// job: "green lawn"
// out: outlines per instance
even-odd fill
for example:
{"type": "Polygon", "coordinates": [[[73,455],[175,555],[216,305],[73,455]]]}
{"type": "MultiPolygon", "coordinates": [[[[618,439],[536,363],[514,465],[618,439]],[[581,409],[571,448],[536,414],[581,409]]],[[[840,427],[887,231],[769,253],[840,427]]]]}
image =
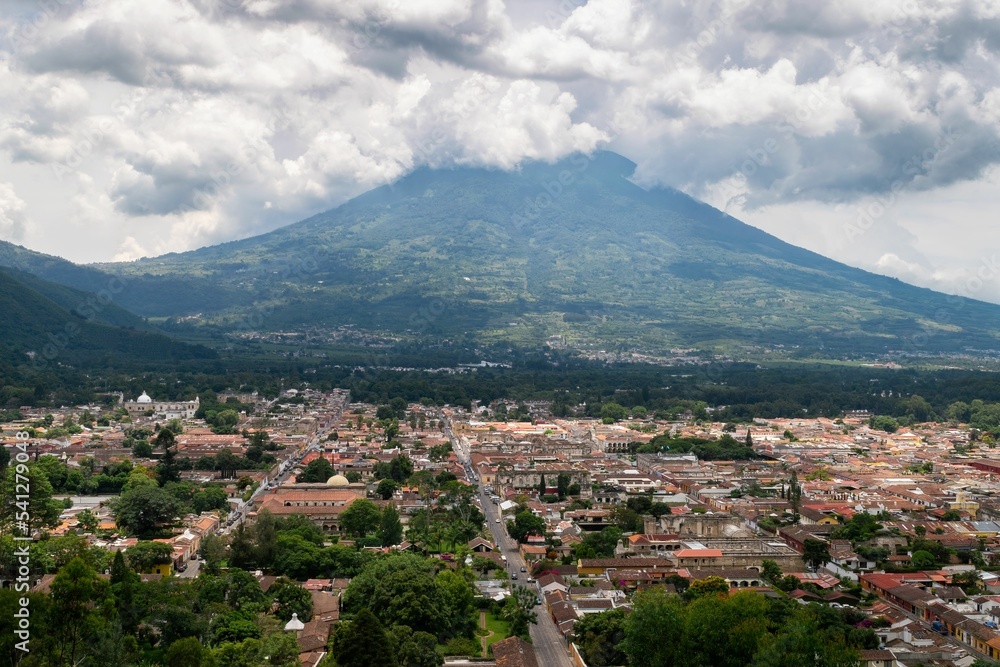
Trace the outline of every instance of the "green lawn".
{"type": "Polygon", "coordinates": [[[496,617],[492,614],[488,612],[486,616],[486,628],[494,633],[494,634],[486,640],[489,646],[496,642],[507,638],[509,630],[509,624],[505,621],[496,617]]]}

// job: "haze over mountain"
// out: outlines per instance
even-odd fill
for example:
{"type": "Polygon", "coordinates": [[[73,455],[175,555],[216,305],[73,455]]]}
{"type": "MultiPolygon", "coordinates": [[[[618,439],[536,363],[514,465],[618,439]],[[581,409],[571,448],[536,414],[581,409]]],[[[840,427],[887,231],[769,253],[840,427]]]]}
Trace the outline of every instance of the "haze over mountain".
{"type": "MultiPolygon", "coordinates": [[[[643,189],[628,180],[636,165],[616,153],[598,152],[590,156],[576,155],[554,164],[528,163],[511,172],[478,168],[418,170],[391,185],[379,187],[335,209],[258,237],[129,263],[75,267],[48,259],[38,271],[47,279],[81,281],[94,290],[109,273],[121,275],[125,285],[117,302],[146,317],[178,318],[230,328],[274,329],[346,325],[431,338],[467,337],[473,340],[539,344],[554,336],[575,347],[597,346],[654,351],[676,346],[732,350],[751,345],[781,345],[846,354],[877,353],[895,349],[934,352],[1000,348],[1000,306],[945,295],[859,270],[790,245],[671,188],[643,189]]],[[[17,253],[6,247],[0,260],[8,264],[17,253]]],[[[20,254],[20,269],[32,263],[20,254]]]]}

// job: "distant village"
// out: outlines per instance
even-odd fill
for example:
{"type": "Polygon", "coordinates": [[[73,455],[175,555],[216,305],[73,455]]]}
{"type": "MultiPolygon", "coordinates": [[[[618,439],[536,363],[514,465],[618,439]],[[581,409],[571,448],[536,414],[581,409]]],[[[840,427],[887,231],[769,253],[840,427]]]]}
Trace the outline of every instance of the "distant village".
{"type": "MultiPolygon", "coordinates": [[[[683,419],[662,422],[634,412],[619,419],[553,419],[546,403],[472,405],[472,410],[419,404],[397,406],[397,419],[389,420],[384,406],[352,403],[346,391],[319,392],[306,388],[268,400],[253,394],[223,393],[217,398],[245,406],[232,433],[219,434],[198,417],[199,402],[156,401],[144,393],[98,406],[81,406],[45,413],[22,407],[23,421],[3,425],[5,447],[15,446],[15,434],[50,416],[50,424],[79,423],[73,434],[33,438],[27,452],[35,459],[52,455],[72,469],[127,461],[152,468],[164,452],[139,457],[125,442],[129,427],[158,427],[174,419],[184,428],[175,439],[175,457],[193,461],[227,452],[244,461],[251,445],[246,433],[266,431],[274,465],[244,470],[182,469],[180,479],[224,488],[229,507],[180,517],[173,537],[159,539],[173,550],[170,560],[151,567],[144,577],[196,576],[201,542],[209,534],[227,535],[265,510],[276,516],[304,515],[332,539],[348,543],[340,517],[359,498],[398,509],[405,536],[398,544],[365,548],[435,553],[409,530],[411,517],[447,496],[418,484],[380,485],[379,467],[405,455],[419,472],[469,485],[484,517],[482,533],[437,558],[492,561],[475,584],[481,596],[502,599],[518,584],[527,584],[579,665],[584,663],[572,643],[573,626],[583,616],[628,606],[633,592],[661,584],[680,591],[697,581],[721,579],[730,588],[859,610],[877,632],[882,646],[860,652],[863,666],[970,665],[978,658],[1000,659],[1000,452],[966,424],[923,423],[889,432],[872,427],[872,415],[860,411],[835,419],[758,419],[747,425],[683,419]],[[659,442],[732,439],[755,453],[744,460],[703,460],[691,451],[672,451],[659,442]],[[333,472],[327,480],[302,482],[297,477],[322,458],[333,472]],[[526,534],[509,534],[524,510],[538,519],[526,534]],[[602,550],[593,548],[599,535],[619,537],[602,550]],[[503,421],[508,411],[517,411],[522,421],[503,421]]],[[[120,552],[138,542],[118,529],[104,494],[69,495],[52,535],[81,534],[92,544],[120,552]],[[96,517],[96,525],[80,524],[83,511],[96,517]]],[[[317,613],[298,633],[302,664],[319,664],[339,613],[339,599],[349,580],[306,580],[317,613]]],[[[514,636],[492,648],[493,661],[500,666],[545,664],[514,636]]],[[[33,582],[35,591],[47,590],[53,574],[33,582]]],[[[265,591],[275,578],[257,575],[265,591]]]]}

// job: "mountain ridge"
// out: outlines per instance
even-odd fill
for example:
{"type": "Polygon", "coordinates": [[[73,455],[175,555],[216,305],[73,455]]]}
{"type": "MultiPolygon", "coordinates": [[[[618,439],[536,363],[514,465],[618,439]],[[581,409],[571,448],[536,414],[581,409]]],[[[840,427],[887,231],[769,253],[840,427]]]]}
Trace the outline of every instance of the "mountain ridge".
{"type": "Polygon", "coordinates": [[[145,324],[141,319],[118,307],[103,295],[91,294],[47,282],[35,276],[28,276],[26,281],[19,280],[19,271],[5,268],[0,270],[0,311],[5,314],[0,320],[0,337],[4,342],[0,352],[0,359],[15,366],[25,364],[39,370],[55,365],[76,363],[111,365],[123,361],[155,362],[214,358],[215,354],[206,348],[177,341],[145,324]]]}
{"type": "Polygon", "coordinates": [[[783,241],[671,188],[643,189],[629,179],[636,165],[615,153],[599,152],[589,156],[576,155],[554,163],[528,162],[514,172],[478,168],[418,169],[392,184],[380,186],[330,210],[255,237],[124,264],[91,265],[89,270],[119,275],[130,284],[120,302],[145,317],[186,318],[227,329],[353,326],[417,337],[452,338],[534,345],[555,340],[578,348],[655,349],[674,346],[722,349],[795,345],[861,355],[910,348],[916,353],[1000,348],[1000,306],[942,294],[848,266],[783,241]]]}

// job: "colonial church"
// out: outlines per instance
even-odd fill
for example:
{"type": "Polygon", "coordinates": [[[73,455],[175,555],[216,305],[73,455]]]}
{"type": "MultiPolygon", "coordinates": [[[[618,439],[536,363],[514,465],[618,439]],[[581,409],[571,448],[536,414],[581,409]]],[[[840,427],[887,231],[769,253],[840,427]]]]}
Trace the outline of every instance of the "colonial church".
{"type": "Polygon", "coordinates": [[[155,402],[145,391],[134,401],[124,402],[123,406],[131,417],[141,417],[152,413],[152,416],[165,419],[182,418],[193,418],[200,405],[200,401],[197,397],[192,401],[155,402]]]}

